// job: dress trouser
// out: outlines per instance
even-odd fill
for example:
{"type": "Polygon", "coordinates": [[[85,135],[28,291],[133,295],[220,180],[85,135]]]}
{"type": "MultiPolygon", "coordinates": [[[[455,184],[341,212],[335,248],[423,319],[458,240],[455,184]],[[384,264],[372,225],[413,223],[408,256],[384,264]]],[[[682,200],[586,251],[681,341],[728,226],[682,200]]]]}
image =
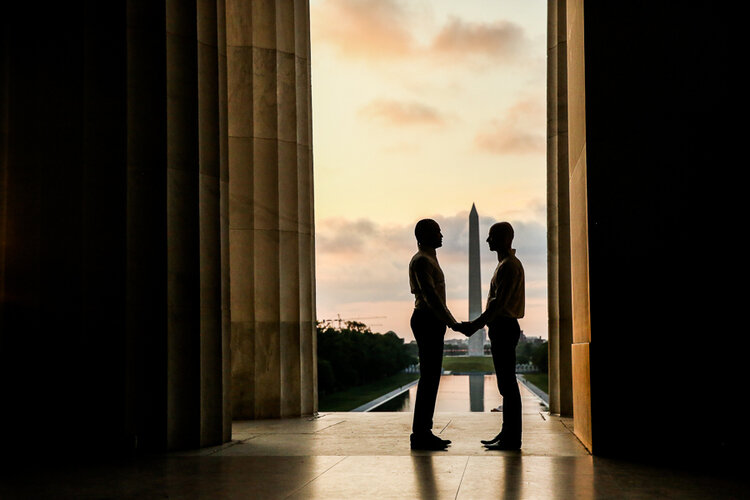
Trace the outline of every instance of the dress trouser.
{"type": "Polygon", "coordinates": [[[446,331],[446,326],[428,311],[415,309],[410,322],[411,328],[418,346],[420,369],[420,376],[418,384],[414,411],[412,431],[416,434],[426,433],[431,431],[436,400],[442,369],[444,335],[446,331]]]}
{"type": "Polygon", "coordinates": [[[515,374],[516,362],[515,350],[520,336],[520,327],[516,318],[500,317],[488,325],[488,333],[491,343],[491,351],[497,378],[498,389],[503,399],[503,420],[502,431],[504,442],[521,441],[522,427],[522,416],[521,397],[515,374]]]}

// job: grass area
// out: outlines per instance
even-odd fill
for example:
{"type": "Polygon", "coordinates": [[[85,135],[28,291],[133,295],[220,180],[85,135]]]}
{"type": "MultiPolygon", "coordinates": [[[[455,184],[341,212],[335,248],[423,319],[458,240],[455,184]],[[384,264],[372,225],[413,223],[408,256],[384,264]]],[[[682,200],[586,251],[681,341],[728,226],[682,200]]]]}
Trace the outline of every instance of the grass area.
{"type": "Polygon", "coordinates": [[[349,411],[377,398],[418,378],[419,373],[400,373],[372,383],[351,388],[323,396],[319,397],[319,407],[320,411],[349,411]]]}
{"type": "Polygon", "coordinates": [[[491,357],[487,356],[462,356],[458,357],[452,356],[445,356],[443,359],[443,369],[447,371],[468,373],[472,372],[489,373],[494,372],[494,365],[491,357]]]}
{"type": "Polygon", "coordinates": [[[547,394],[549,394],[548,385],[548,374],[544,373],[527,373],[522,375],[532,384],[543,391],[547,394]]]}

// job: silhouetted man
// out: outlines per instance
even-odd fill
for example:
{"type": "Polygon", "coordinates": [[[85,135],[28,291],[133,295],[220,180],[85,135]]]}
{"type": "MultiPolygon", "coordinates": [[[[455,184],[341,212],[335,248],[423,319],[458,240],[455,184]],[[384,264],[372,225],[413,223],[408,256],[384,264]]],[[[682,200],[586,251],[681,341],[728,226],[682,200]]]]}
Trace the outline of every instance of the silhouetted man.
{"type": "Polygon", "coordinates": [[[490,250],[497,252],[498,264],[492,277],[485,311],[473,321],[460,325],[457,329],[463,333],[474,332],[487,325],[491,346],[491,351],[497,378],[498,389],[503,398],[503,423],[501,432],[492,439],[480,441],[489,449],[506,450],[520,449],[522,428],[521,419],[521,398],[515,375],[516,360],[515,351],[520,335],[518,319],[524,317],[525,307],[525,281],[523,265],[515,256],[516,251],[511,248],[514,235],[513,227],[507,221],[492,225],[487,240],[490,250]]]}
{"type": "Polygon", "coordinates": [[[440,439],[432,433],[433,418],[436,400],[442,370],[443,348],[446,325],[454,329],[458,324],[446,306],[446,297],[444,275],[437,260],[436,249],[442,246],[443,237],[438,223],[431,219],[423,219],[416,224],[415,233],[418,244],[418,251],[411,260],[409,266],[409,279],[411,291],[415,296],[415,305],[410,324],[418,346],[420,374],[414,411],[412,431],[410,438],[412,449],[443,450],[451,441],[440,439]]]}

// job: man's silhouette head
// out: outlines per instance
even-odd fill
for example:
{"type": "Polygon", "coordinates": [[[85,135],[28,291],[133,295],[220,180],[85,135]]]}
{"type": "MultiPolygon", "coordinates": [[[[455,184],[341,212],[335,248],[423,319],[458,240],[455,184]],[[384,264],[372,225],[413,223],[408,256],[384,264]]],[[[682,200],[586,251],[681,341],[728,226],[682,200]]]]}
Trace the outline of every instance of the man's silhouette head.
{"type": "Polygon", "coordinates": [[[440,227],[437,222],[431,219],[422,219],[415,225],[415,235],[419,246],[436,249],[442,246],[443,235],[441,233],[440,227]]]}
{"type": "Polygon", "coordinates": [[[514,235],[514,231],[510,223],[506,222],[500,222],[491,226],[487,240],[490,250],[504,252],[510,250],[514,235]]]}

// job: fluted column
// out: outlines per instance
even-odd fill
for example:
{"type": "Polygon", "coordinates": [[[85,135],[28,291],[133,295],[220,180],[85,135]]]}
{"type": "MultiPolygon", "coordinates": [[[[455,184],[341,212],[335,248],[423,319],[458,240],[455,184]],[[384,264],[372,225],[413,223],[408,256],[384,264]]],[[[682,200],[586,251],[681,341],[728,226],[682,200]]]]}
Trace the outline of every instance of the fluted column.
{"type": "Polygon", "coordinates": [[[311,70],[309,1],[295,1],[295,39],[296,55],[297,121],[298,213],[300,240],[299,262],[300,334],[301,357],[300,361],[302,394],[301,398],[302,414],[311,414],[318,411],[317,356],[315,285],[314,196],[313,171],[311,70]]]}
{"type": "Polygon", "coordinates": [[[227,47],[229,166],[229,220],[232,374],[232,410],[234,418],[254,418],[290,416],[314,412],[316,408],[315,381],[313,218],[310,89],[309,15],[307,1],[227,0],[227,47]]]}
{"type": "Polygon", "coordinates": [[[167,0],[166,37],[167,63],[167,200],[167,390],[168,444],[171,449],[179,442],[197,440],[200,420],[200,339],[201,315],[200,304],[199,193],[198,75],[197,46],[197,16],[195,0],[167,0]]]}
{"type": "Polygon", "coordinates": [[[224,0],[87,0],[75,6],[61,5],[39,12],[29,3],[18,18],[0,17],[0,49],[0,245],[0,387],[10,410],[0,415],[1,427],[25,439],[19,428],[37,428],[51,408],[63,409],[62,423],[77,448],[168,450],[221,444],[231,438],[231,359],[234,371],[237,417],[296,415],[315,412],[314,262],[308,7],[306,2],[277,1],[230,2],[228,16],[224,0]],[[235,349],[231,352],[230,333],[234,331],[235,349]]]}
{"type": "Polygon", "coordinates": [[[221,182],[223,165],[226,170],[226,148],[221,146],[225,139],[226,128],[221,121],[226,119],[226,113],[222,109],[226,104],[225,77],[221,76],[225,59],[220,59],[220,47],[223,43],[223,4],[215,0],[197,0],[198,122],[199,193],[200,291],[200,341],[201,445],[229,440],[230,429],[225,420],[228,378],[224,374],[229,369],[228,342],[228,324],[224,325],[225,317],[223,294],[228,299],[228,290],[224,290],[222,278],[226,278],[228,269],[228,256],[222,254],[222,250],[228,247],[221,242],[227,235],[224,226],[229,222],[222,214],[221,182]],[[219,34],[220,25],[222,33],[221,40],[219,34]]]}
{"type": "Polygon", "coordinates": [[[226,9],[225,0],[216,0],[217,8],[218,79],[219,85],[218,91],[219,119],[219,182],[220,226],[221,278],[222,356],[222,372],[223,424],[224,442],[231,439],[231,358],[230,333],[229,230],[229,174],[228,151],[228,99],[227,76],[226,27],[226,9]]]}
{"type": "Polygon", "coordinates": [[[566,0],[566,6],[567,74],[568,174],[570,222],[570,238],[571,316],[572,336],[571,355],[574,421],[574,432],[588,449],[592,449],[593,443],[590,371],[591,321],[589,286],[589,249],[587,155],[584,50],[584,11],[583,0],[566,0]]]}
{"type": "Polygon", "coordinates": [[[226,111],[226,93],[220,51],[224,5],[214,0],[168,0],[162,3],[131,0],[128,4],[128,213],[127,217],[129,381],[133,401],[133,425],[140,446],[159,449],[178,449],[218,444],[231,438],[228,405],[228,326],[226,277],[228,273],[226,209],[222,218],[222,184],[226,193],[226,111]]]}
{"type": "Polygon", "coordinates": [[[127,73],[127,131],[126,173],[127,189],[126,212],[126,329],[127,396],[130,427],[138,446],[166,449],[166,425],[165,404],[167,388],[166,379],[166,279],[166,200],[166,53],[164,32],[166,15],[164,3],[145,0],[129,0],[126,7],[127,73]]]}
{"type": "Polygon", "coordinates": [[[573,416],[571,351],[572,337],[571,307],[569,178],[567,86],[567,61],[566,2],[562,0],[549,0],[548,5],[548,35],[547,136],[547,147],[548,271],[548,308],[550,395],[550,412],[565,416],[573,416]]]}

